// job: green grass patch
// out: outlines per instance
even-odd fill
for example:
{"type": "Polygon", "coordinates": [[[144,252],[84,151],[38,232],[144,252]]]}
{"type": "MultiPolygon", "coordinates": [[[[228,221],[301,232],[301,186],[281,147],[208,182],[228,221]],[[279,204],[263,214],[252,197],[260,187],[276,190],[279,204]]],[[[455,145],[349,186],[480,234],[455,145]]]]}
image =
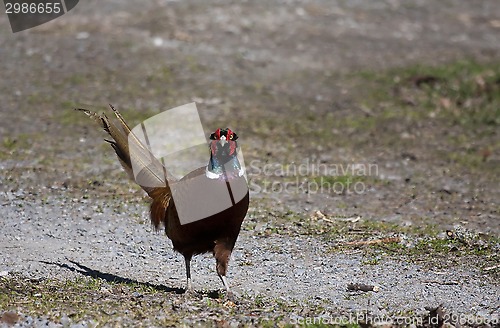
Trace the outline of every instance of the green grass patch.
{"type": "Polygon", "coordinates": [[[393,69],[383,73],[369,72],[362,72],[357,75],[367,80],[369,84],[364,102],[370,107],[379,107],[384,103],[383,116],[392,116],[396,112],[417,119],[439,119],[448,125],[457,125],[468,128],[480,126],[493,127],[500,125],[500,63],[496,62],[488,63],[481,63],[467,60],[436,66],[429,66],[417,65],[393,69]]]}
{"type": "Polygon", "coordinates": [[[41,139],[38,133],[31,134],[25,133],[20,133],[20,134],[8,136],[4,136],[0,141],[0,160],[14,159],[23,158],[27,156],[33,146],[33,141],[41,139]]]}
{"type": "MultiPolygon", "coordinates": [[[[218,291],[198,292],[193,295],[180,294],[176,291],[163,286],[131,281],[113,281],[90,277],[85,277],[68,280],[46,279],[29,279],[17,274],[10,274],[0,278],[0,316],[5,312],[28,315],[37,318],[44,318],[52,322],[67,325],[81,324],[90,327],[113,326],[156,327],[177,326],[219,326],[229,319],[239,322],[239,327],[293,327],[292,314],[300,312],[304,307],[308,309],[307,318],[317,318],[325,312],[324,304],[312,299],[298,300],[287,300],[262,294],[254,296],[246,295],[238,296],[236,301],[227,298],[218,291]]],[[[320,322],[309,320],[303,322],[304,327],[327,327],[320,322]]],[[[338,327],[358,327],[360,326],[351,324],[338,327]]]]}
{"type": "MultiPolygon", "coordinates": [[[[165,291],[165,287],[136,282],[109,282],[103,279],[86,277],[69,280],[45,279],[27,279],[17,275],[11,275],[0,278],[0,310],[18,312],[46,318],[54,322],[60,322],[64,316],[71,322],[76,323],[84,321],[93,322],[98,326],[123,324],[123,320],[134,322],[140,322],[140,325],[151,326],[177,325],[182,324],[184,317],[189,312],[177,311],[172,308],[174,301],[181,296],[172,291],[165,291]]],[[[224,304],[222,298],[211,299],[209,307],[216,312],[229,310],[228,304],[224,304]]],[[[207,298],[195,299],[196,306],[207,305],[207,298]]]]}

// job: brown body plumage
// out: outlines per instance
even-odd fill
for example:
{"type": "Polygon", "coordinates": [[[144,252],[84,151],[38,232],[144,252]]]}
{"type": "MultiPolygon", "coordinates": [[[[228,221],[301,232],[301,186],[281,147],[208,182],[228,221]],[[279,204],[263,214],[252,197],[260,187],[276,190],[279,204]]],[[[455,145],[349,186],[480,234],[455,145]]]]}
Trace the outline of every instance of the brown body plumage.
{"type": "Polygon", "coordinates": [[[112,138],[109,142],[114,149],[123,167],[130,177],[144,189],[152,199],[150,211],[151,222],[155,228],[159,229],[164,226],[166,235],[171,239],[174,249],[184,256],[186,266],[187,284],[187,289],[191,289],[190,262],[193,255],[212,252],[216,260],[216,270],[225,287],[229,291],[226,275],[229,259],[240,231],[240,227],[247,212],[249,201],[248,188],[245,178],[240,174],[225,171],[216,178],[209,178],[209,169],[216,169],[209,164],[221,162],[220,155],[223,161],[233,160],[239,165],[235,157],[236,135],[230,130],[218,130],[210,136],[213,140],[211,144],[212,154],[208,167],[202,167],[193,171],[179,180],[173,179],[164,166],[133,133],[123,118],[117,110],[110,106],[119,122],[120,128],[111,122],[104,114],[100,115],[85,109],[79,109],[99,123],[112,138]],[[176,206],[199,206],[206,201],[218,201],[216,196],[229,192],[231,196],[232,205],[217,213],[183,225],[176,206]],[[142,168],[139,175],[132,170],[138,167],[142,168]],[[203,196],[195,196],[194,201],[192,195],[200,194],[203,196]],[[176,196],[174,201],[172,194],[182,196],[176,196]],[[232,143],[230,148],[226,142],[232,143]]]}

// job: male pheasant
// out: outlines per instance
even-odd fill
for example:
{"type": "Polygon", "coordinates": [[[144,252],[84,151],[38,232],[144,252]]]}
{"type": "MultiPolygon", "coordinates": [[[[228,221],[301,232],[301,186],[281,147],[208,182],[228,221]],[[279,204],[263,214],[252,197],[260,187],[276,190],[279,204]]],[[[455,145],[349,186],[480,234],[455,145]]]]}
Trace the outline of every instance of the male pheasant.
{"type": "Polygon", "coordinates": [[[210,158],[207,165],[189,173],[181,179],[176,179],[171,176],[161,160],[155,157],[147,146],[132,131],[119,112],[110,104],[111,109],[116,117],[119,124],[112,123],[105,114],[100,114],[84,109],[78,109],[100,124],[113,140],[107,140],[114,149],[124,169],[135,182],[151,197],[150,218],[155,230],[164,227],[166,235],[171,239],[174,250],[184,255],[187,281],[185,291],[192,290],[190,264],[193,254],[212,253],[216,260],[216,270],[226,290],[231,291],[226,277],[230,256],[239,234],[241,226],[248,209],[249,195],[247,183],[237,156],[238,148],[236,133],[228,129],[218,129],[210,135],[209,150],[210,158]]]}

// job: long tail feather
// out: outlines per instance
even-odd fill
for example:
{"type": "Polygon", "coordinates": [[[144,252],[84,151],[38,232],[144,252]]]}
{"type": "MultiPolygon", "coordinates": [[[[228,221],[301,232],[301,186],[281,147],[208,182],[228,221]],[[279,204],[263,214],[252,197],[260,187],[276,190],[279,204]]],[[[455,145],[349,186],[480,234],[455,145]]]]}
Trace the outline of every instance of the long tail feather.
{"type": "MultiPolygon", "coordinates": [[[[171,199],[171,190],[167,178],[167,170],[163,165],[151,152],[132,131],[119,112],[111,104],[110,107],[120,124],[119,128],[104,114],[98,114],[90,110],[79,108],[75,109],[83,112],[97,123],[111,136],[112,140],[106,140],[114,149],[122,166],[129,176],[134,181],[153,198],[156,207],[167,208],[171,199]]],[[[157,229],[161,224],[160,215],[155,215],[156,219],[152,221],[157,229]]]]}

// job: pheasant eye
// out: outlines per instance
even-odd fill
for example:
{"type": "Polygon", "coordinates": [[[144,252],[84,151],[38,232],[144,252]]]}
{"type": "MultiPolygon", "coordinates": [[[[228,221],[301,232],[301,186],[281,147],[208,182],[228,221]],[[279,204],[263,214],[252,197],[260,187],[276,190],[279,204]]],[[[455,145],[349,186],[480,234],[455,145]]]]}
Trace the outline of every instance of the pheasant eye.
{"type": "Polygon", "coordinates": [[[215,134],[215,140],[220,140],[221,133],[221,129],[220,128],[216,130],[214,134],[215,134]]]}
{"type": "Polygon", "coordinates": [[[232,133],[229,138],[232,140],[234,135],[232,133]]]}

